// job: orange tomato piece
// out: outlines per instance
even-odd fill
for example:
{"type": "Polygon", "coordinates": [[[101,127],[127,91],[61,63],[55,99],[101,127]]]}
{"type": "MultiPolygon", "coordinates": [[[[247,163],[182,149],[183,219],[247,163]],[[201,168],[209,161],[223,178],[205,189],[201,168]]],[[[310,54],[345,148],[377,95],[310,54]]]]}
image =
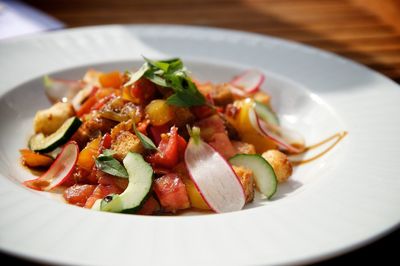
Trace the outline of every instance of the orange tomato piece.
{"type": "Polygon", "coordinates": [[[111,71],[113,72],[104,73],[99,76],[99,81],[102,86],[102,87],[107,88],[116,88],[116,89],[120,88],[123,82],[123,78],[120,72],[118,71],[111,71]]]}
{"type": "Polygon", "coordinates": [[[97,137],[99,138],[94,139],[90,142],[87,145],[79,154],[77,164],[80,167],[88,171],[91,171],[95,162],[95,158],[97,157],[100,145],[101,139],[101,137],[97,137]]]}
{"type": "Polygon", "coordinates": [[[52,164],[54,160],[51,157],[44,155],[36,153],[35,152],[28,149],[21,149],[20,151],[23,164],[29,167],[35,168],[36,167],[48,167],[52,164]]]}

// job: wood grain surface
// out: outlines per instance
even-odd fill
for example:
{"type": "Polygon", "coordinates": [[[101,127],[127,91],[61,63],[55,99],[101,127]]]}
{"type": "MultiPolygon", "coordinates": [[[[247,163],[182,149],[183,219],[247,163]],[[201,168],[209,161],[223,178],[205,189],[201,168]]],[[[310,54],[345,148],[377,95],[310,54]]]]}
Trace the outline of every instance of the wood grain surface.
{"type": "Polygon", "coordinates": [[[275,36],[308,44],[347,57],[378,71],[400,83],[400,15],[400,0],[247,0],[145,0],[141,1],[105,0],[94,1],[90,0],[81,1],[75,0],[27,0],[26,2],[38,8],[62,21],[69,27],[75,27],[91,25],[123,23],[135,24],[142,23],[170,23],[220,27],[248,31],[275,36]]]}

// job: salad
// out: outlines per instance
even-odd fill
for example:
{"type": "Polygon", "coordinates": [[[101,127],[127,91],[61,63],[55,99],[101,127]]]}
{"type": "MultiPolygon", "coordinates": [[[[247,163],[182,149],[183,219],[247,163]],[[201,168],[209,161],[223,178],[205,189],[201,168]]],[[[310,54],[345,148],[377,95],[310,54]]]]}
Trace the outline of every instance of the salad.
{"type": "Polygon", "coordinates": [[[273,198],[280,183],[286,182],[292,173],[292,165],[288,158],[289,154],[299,154],[305,150],[304,141],[294,132],[280,127],[279,120],[270,105],[271,96],[259,89],[265,76],[257,70],[249,70],[224,83],[216,84],[194,80],[179,58],[157,61],[144,58],[144,64],[136,71],[102,73],[95,70],[89,70],[81,80],[67,81],[45,76],[44,85],[46,94],[53,104],[50,108],[37,111],[33,122],[35,134],[29,140],[28,148],[20,150],[22,163],[28,168],[43,170],[37,178],[23,182],[25,186],[36,190],[62,194],[67,203],[99,211],[133,213],[146,215],[176,213],[189,209],[204,210],[220,213],[240,210],[247,204],[253,201],[256,192],[266,200],[273,198]]]}

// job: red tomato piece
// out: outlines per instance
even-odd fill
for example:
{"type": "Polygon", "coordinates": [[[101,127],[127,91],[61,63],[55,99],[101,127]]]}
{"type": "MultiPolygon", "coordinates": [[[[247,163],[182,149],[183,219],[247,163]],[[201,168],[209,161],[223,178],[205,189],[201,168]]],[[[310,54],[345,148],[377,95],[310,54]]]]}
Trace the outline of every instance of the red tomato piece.
{"type": "Polygon", "coordinates": [[[160,205],[156,199],[155,200],[153,196],[150,196],[143,205],[140,210],[137,211],[137,214],[146,215],[150,215],[154,213],[155,212],[160,210],[160,205]]]}
{"type": "Polygon", "coordinates": [[[235,155],[237,152],[226,133],[215,133],[212,138],[212,139],[208,141],[208,145],[209,144],[219,153],[226,159],[227,159],[235,155]]]}
{"type": "Polygon", "coordinates": [[[133,84],[130,88],[130,93],[133,98],[137,100],[137,104],[138,103],[142,104],[147,102],[152,99],[156,91],[156,87],[154,83],[145,78],[141,78],[133,84]]]}
{"type": "Polygon", "coordinates": [[[91,208],[97,199],[102,199],[108,195],[111,194],[119,194],[123,192],[123,189],[122,189],[115,185],[105,185],[99,184],[95,189],[92,194],[87,200],[84,206],[86,208],[91,208]]]}
{"type": "Polygon", "coordinates": [[[159,144],[161,140],[161,135],[166,133],[169,131],[170,127],[166,124],[159,126],[151,126],[150,129],[149,127],[150,135],[152,139],[156,145],[160,145],[159,144]]]}
{"type": "Polygon", "coordinates": [[[159,178],[154,181],[154,190],[159,200],[161,205],[166,211],[175,212],[178,210],[189,208],[190,204],[185,185],[176,173],[169,173],[159,178]]]}
{"type": "Polygon", "coordinates": [[[68,203],[76,205],[81,207],[84,206],[87,200],[92,194],[96,187],[95,185],[80,185],[76,184],[68,188],[64,191],[63,196],[68,203]]]}
{"type": "Polygon", "coordinates": [[[169,134],[163,134],[160,142],[158,146],[159,151],[147,157],[148,161],[155,167],[161,167],[172,168],[178,163],[179,159],[178,150],[179,152],[178,143],[178,136],[177,129],[174,125],[171,129],[169,134]]]}
{"type": "Polygon", "coordinates": [[[111,146],[112,142],[112,138],[110,134],[108,133],[106,133],[102,138],[100,144],[99,150],[99,154],[101,154],[102,153],[104,149],[109,149],[111,146]]]}

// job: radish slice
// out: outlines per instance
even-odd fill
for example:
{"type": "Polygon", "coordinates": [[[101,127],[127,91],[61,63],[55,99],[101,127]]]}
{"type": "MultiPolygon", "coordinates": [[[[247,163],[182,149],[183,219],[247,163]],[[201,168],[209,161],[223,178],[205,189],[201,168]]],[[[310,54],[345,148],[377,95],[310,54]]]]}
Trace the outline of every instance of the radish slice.
{"type": "Polygon", "coordinates": [[[249,119],[252,126],[262,135],[267,137],[277,144],[281,149],[289,151],[291,153],[297,154],[302,152],[304,149],[304,141],[300,135],[291,130],[283,129],[277,126],[271,127],[258,116],[254,108],[250,108],[249,113],[249,119]],[[298,140],[294,141],[295,134],[297,135],[297,139],[298,140]],[[296,146],[292,145],[296,142],[296,146]],[[300,148],[296,147],[299,146],[300,148]]]}
{"type": "Polygon", "coordinates": [[[256,70],[249,70],[234,78],[230,83],[235,86],[238,87],[244,91],[248,93],[252,93],[258,91],[265,78],[263,74],[260,72],[256,70]]]}
{"type": "Polygon", "coordinates": [[[245,203],[245,194],[242,186],[238,178],[229,163],[217,152],[200,138],[200,129],[194,126],[191,132],[191,137],[185,152],[185,163],[189,172],[190,176],[201,195],[210,208],[217,213],[221,213],[235,211],[242,209],[245,203]]]}
{"type": "Polygon", "coordinates": [[[83,86],[83,82],[79,80],[71,80],[73,81],[67,80],[55,79],[45,75],[44,80],[45,92],[50,101],[54,103],[59,101],[66,102],[70,101],[81,89],[83,86]]]}
{"type": "Polygon", "coordinates": [[[60,185],[68,179],[72,173],[75,167],[78,158],[79,150],[77,143],[72,140],[65,145],[60,153],[57,158],[46,173],[36,179],[25,181],[24,184],[29,187],[37,190],[41,190],[48,191],[60,185]]]}

